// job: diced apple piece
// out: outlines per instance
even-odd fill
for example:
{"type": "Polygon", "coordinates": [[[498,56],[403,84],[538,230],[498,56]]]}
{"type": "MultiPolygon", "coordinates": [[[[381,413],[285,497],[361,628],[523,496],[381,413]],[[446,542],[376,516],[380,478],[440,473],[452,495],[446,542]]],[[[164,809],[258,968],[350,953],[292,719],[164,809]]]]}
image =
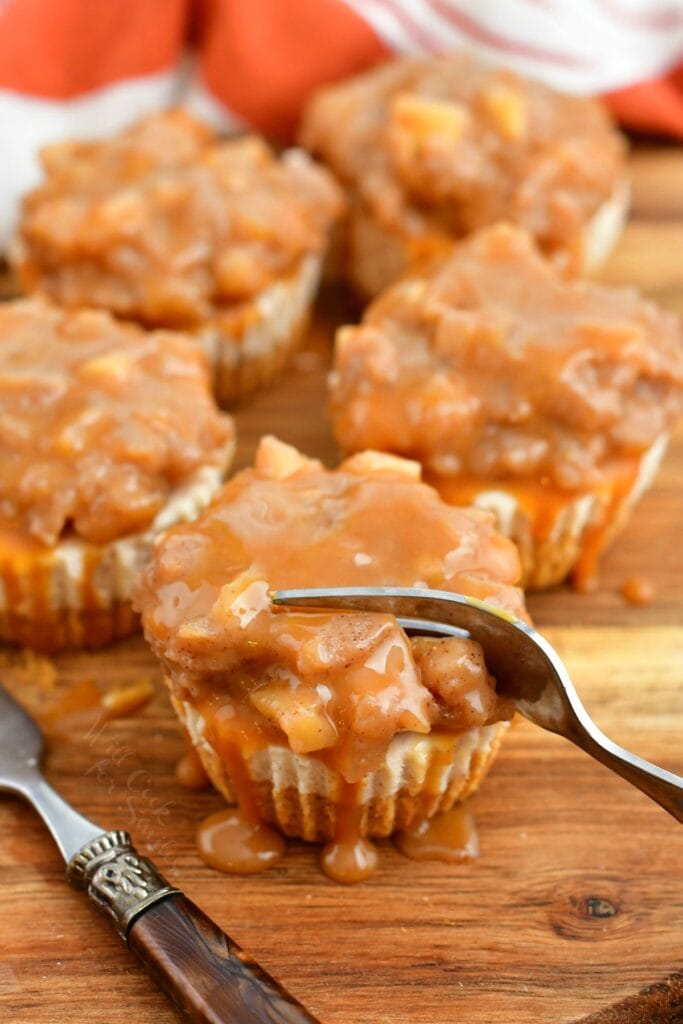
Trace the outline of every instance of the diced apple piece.
{"type": "Polygon", "coordinates": [[[222,586],[217,599],[212,608],[212,616],[219,621],[224,621],[231,618],[237,619],[241,628],[246,628],[252,621],[258,613],[270,607],[269,587],[267,581],[254,575],[251,571],[241,573],[228,583],[222,586]]]}
{"type": "Polygon", "coordinates": [[[57,446],[62,453],[69,455],[83,451],[86,446],[89,429],[101,419],[102,413],[96,408],[86,408],[80,415],[60,431],[56,439],[57,446]]]}
{"type": "Polygon", "coordinates": [[[214,271],[218,288],[221,295],[244,297],[254,293],[264,286],[264,275],[259,265],[247,250],[231,246],[217,256],[214,262],[214,271]]]}
{"type": "Polygon", "coordinates": [[[470,114],[466,107],[454,102],[450,102],[429,98],[411,93],[400,93],[394,100],[391,106],[390,121],[390,132],[393,140],[399,147],[400,156],[408,159],[426,143],[433,139],[438,141],[439,146],[456,146],[470,122],[470,114]]]}
{"type": "Polygon", "coordinates": [[[133,714],[144,707],[154,694],[154,687],[150,679],[143,679],[126,686],[117,687],[105,693],[102,699],[102,704],[109,718],[123,717],[133,714]]]}
{"type": "Polygon", "coordinates": [[[106,378],[124,382],[131,374],[132,364],[129,354],[120,350],[107,353],[89,360],[80,366],[80,372],[82,376],[106,378]]]}
{"type": "Polygon", "coordinates": [[[177,638],[179,646],[185,653],[204,648],[212,633],[210,626],[205,620],[190,620],[179,626],[177,632],[177,638]]]}
{"type": "MultiPolygon", "coordinates": [[[[118,190],[103,199],[99,211],[99,219],[105,223],[125,223],[128,230],[136,229],[143,229],[147,221],[147,211],[142,193],[137,189],[132,187],[118,190]]],[[[91,223],[96,230],[99,222],[94,217],[91,223]]]]}
{"type": "Polygon", "coordinates": [[[294,447],[281,441],[272,435],[266,435],[260,441],[255,458],[255,467],[257,471],[267,478],[278,480],[285,479],[292,476],[304,468],[313,469],[321,469],[322,465],[319,460],[311,459],[305,456],[294,447]]]}
{"type": "Polygon", "coordinates": [[[481,645],[472,640],[452,637],[437,640],[423,637],[412,640],[413,655],[421,675],[422,683],[440,700],[451,715],[456,716],[459,724],[466,729],[484,725],[494,711],[497,701],[493,681],[487,670],[481,645]]]}
{"type": "Polygon", "coordinates": [[[526,132],[527,116],[526,105],[524,99],[516,90],[500,85],[494,85],[485,90],[481,96],[482,103],[495,124],[500,134],[510,141],[519,141],[526,132]]]}
{"type": "Polygon", "coordinates": [[[250,696],[251,702],[262,715],[285,732],[293,752],[304,754],[332,746],[337,742],[337,733],[336,727],[325,711],[322,701],[315,690],[302,686],[293,689],[285,684],[273,683],[255,690],[250,696]]]}
{"type": "Polygon", "coordinates": [[[401,475],[414,480],[419,480],[421,476],[421,466],[418,462],[390,454],[373,450],[367,450],[356,454],[345,460],[342,465],[346,471],[359,474],[388,472],[401,475]]]}
{"type": "MultiPolygon", "coordinates": [[[[396,381],[398,370],[394,346],[391,340],[384,335],[382,331],[375,329],[369,324],[360,326],[342,327],[337,332],[335,340],[336,366],[342,374],[346,371],[359,372],[374,382],[391,382],[396,381]]],[[[331,376],[331,380],[335,379],[338,371],[334,371],[331,376]]]]}

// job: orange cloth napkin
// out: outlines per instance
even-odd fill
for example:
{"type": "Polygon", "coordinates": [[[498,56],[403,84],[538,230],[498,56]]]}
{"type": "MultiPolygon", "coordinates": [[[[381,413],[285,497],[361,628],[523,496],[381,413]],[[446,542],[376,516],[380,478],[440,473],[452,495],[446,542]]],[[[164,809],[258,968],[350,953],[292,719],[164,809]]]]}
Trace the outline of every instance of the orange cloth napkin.
{"type": "Polygon", "coordinates": [[[41,178],[36,152],[42,145],[68,137],[96,137],[117,131],[142,113],[181,103],[221,128],[252,126],[281,140],[290,140],[302,105],[314,87],[351,75],[396,53],[420,54],[468,48],[485,60],[506,65],[570,93],[600,93],[625,127],[683,138],[683,0],[462,0],[0,0],[0,115],[6,159],[0,162],[0,252],[15,226],[21,195],[41,178]]]}

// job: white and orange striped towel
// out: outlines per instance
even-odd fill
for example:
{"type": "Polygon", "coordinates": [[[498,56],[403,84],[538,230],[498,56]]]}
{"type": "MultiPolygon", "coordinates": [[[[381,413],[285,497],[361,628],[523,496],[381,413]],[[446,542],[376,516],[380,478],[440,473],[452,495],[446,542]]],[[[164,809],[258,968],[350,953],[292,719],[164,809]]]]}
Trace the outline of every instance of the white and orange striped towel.
{"type": "Polygon", "coordinates": [[[683,140],[683,0],[0,0],[0,120],[3,158],[0,162],[0,247],[4,246],[15,224],[20,196],[40,177],[35,153],[42,144],[66,137],[97,137],[116,130],[142,113],[180,102],[225,129],[251,125],[281,139],[289,138],[303,102],[314,86],[352,74],[394,53],[427,53],[467,47],[484,59],[505,64],[566,91],[579,94],[602,93],[619,118],[630,127],[668,133],[683,140]]]}

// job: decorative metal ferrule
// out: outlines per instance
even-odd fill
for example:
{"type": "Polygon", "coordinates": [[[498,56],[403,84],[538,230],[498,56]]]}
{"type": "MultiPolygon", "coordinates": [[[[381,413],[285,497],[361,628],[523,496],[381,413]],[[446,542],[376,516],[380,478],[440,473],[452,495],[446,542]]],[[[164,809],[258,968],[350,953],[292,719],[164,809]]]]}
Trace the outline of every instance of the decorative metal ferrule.
{"type": "Polygon", "coordinates": [[[89,897],[105,912],[113,918],[118,931],[125,938],[133,919],[150,905],[167,896],[180,891],[171,887],[152,862],[137,853],[127,831],[115,830],[103,834],[84,846],[71,860],[67,867],[67,876],[70,882],[77,887],[87,889],[89,897]]]}

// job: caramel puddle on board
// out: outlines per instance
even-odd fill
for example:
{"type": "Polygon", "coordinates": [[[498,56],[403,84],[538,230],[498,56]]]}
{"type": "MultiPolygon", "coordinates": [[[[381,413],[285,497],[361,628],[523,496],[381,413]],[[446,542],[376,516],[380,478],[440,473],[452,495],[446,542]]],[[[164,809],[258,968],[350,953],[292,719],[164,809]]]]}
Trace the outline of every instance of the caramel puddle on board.
{"type": "Polygon", "coordinates": [[[200,856],[210,866],[226,873],[249,874],[264,871],[279,861],[285,853],[285,840],[278,832],[259,821],[251,821],[241,813],[239,809],[229,808],[210,815],[200,823],[197,833],[197,845],[200,856]]]}
{"type": "Polygon", "coordinates": [[[399,851],[411,859],[419,861],[428,860],[438,860],[450,863],[458,863],[475,859],[479,853],[479,843],[473,816],[461,807],[456,807],[451,810],[428,819],[420,821],[396,834],[394,842],[399,851]]]}
{"type": "Polygon", "coordinates": [[[626,601],[631,604],[637,606],[645,606],[651,604],[655,597],[655,589],[652,583],[648,579],[639,577],[633,577],[626,580],[622,587],[622,594],[626,601]]]}
{"type": "Polygon", "coordinates": [[[251,784],[236,746],[228,745],[222,752],[237,799],[237,807],[231,807],[210,815],[200,823],[197,833],[197,846],[200,856],[210,866],[226,873],[249,874],[267,870],[282,858],[286,849],[285,839],[279,832],[261,820],[251,784]]]}
{"type": "Polygon", "coordinates": [[[372,875],[376,869],[378,861],[377,850],[370,841],[358,836],[353,839],[332,842],[325,846],[321,854],[320,861],[321,867],[325,874],[335,881],[348,884],[356,883],[364,880],[372,875]]]}

